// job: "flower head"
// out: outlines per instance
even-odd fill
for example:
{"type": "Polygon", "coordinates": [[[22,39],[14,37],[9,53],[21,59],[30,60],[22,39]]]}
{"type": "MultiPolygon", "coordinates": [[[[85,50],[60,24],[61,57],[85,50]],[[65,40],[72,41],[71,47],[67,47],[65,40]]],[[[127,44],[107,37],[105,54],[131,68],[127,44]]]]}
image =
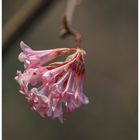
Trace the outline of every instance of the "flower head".
{"type": "Polygon", "coordinates": [[[47,117],[58,118],[62,123],[63,121],[63,113],[62,104],[64,104],[67,112],[72,112],[82,104],[86,104],[89,102],[88,98],[84,95],[83,90],[83,86],[85,71],[85,60],[86,54],[84,50],[80,49],[63,48],[50,50],[38,51],[34,51],[21,41],[21,48],[23,52],[19,55],[19,61],[24,62],[25,70],[23,73],[19,71],[17,71],[17,75],[15,78],[18,83],[20,86],[20,92],[25,95],[25,97],[27,100],[32,109],[39,113],[42,117],[46,118],[47,117]],[[46,66],[42,66],[51,60],[59,56],[70,52],[73,52],[73,54],[67,57],[65,61],[63,62],[58,62],[52,63],[46,66]]]}

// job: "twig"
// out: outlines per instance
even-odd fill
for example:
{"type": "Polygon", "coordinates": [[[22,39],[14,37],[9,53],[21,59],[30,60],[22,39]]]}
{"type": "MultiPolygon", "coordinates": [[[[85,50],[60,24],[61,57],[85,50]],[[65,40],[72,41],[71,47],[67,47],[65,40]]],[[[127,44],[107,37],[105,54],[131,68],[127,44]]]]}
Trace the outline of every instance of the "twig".
{"type": "Polygon", "coordinates": [[[28,0],[27,2],[19,12],[13,17],[11,19],[4,27],[3,30],[3,52],[5,52],[5,50],[11,46],[11,44],[15,42],[18,38],[26,32],[28,28],[32,25],[34,21],[38,19],[38,17],[42,15],[45,11],[46,10],[55,2],[53,1],[58,1],[56,0],[28,0]]]}
{"type": "Polygon", "coordinates": [[[68,35],[72,35],[74,38],[76,42],[77,47],[79,48],[81,44],[81,36],[79,32],[75,29],[72,27],[72,19],[76,6],[79,5],[80,1],[78,0],[67,0],[67,4],[65,13],[63,19],[61,32],[60,30],[60,35],[63,39],[64,38],[68,35]]]}

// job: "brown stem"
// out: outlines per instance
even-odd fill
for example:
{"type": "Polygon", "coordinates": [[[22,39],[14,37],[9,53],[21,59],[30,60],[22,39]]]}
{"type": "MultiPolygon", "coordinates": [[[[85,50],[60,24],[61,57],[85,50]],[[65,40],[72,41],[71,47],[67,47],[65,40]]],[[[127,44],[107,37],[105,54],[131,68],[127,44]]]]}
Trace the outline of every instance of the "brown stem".
{"type": "Polygon", "coordinates": [[[63,38],[64,38],[68,35],[72,35],[74,38],[76,42],[77,48],[80,48],[81,42],[81,36],[79,32],[75,29],[72,27],[72,18],[76,7],[79,3],[79,0],[67,0],[67,4],[65,13],[63,19],[62,28],[60,32],[60,36],[63,38]]]}

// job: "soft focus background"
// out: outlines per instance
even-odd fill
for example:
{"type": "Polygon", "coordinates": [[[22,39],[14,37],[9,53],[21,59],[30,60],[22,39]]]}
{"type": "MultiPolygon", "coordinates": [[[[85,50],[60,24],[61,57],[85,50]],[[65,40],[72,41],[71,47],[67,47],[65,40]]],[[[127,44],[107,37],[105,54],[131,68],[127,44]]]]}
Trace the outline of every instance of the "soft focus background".
{"type": "MultiPolygon", "coordinates": [[[[17,69],[21,70],[23,67],[21,63],[17,59],[20,52],[19,45],[21,39],[35,49],[47,49],[61,47],[74,47],[74,43],[71,37],[64,40],[61,40],[58,35],[62,17],[65,7],[65,0],[58,0],[50,10],[45,12],[32,26],[28,31],[28,32],[18,39],[15,43],[10,45],[6,52],[3,56],[3,140],[137,140],[137,62],[137,28],[138,30],[137,21],[137,0],[83,0],[82,4],[77,9],[74,16],[74,25],[81,33],[83,37],[82,47],[87,51],[87,62],[86,66],[87,70],[87,74],[84,89],[85,94],[89,97],[90,101],[89,105],[84,105],[73,113],[65,116],[66,120],[63,125],[57,120],[43,119],[36,113],[30,109],[23,95],[18,92],[18,85],[14,79],[17,69]]],[[[28,0],[3,0],[3,28],[9,20],[16,14],[27,1],[28,0]]]]}

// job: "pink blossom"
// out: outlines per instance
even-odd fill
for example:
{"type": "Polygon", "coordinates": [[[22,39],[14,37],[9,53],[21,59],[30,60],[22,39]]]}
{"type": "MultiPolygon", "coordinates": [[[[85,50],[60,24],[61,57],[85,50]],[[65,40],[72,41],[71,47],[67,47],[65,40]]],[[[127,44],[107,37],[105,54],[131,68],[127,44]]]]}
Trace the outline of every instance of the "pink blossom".
{"type": "Polygon", "coordinates": [[[63,113],[62,104],[64,104],[67,112],[71,112],[73,111],[81,105],[83,104],[87,104],[89,102],[88,98],[84,95],[83,90],[83,86],[85,71],[85,60],[86,54],[84,50],[80,49],[63,48],[50,50],[38,51],[34,51],[22,42],[21,43],[21,48],[23,51],[19,56],[19,60],[23,62],[24,62],[25,68],[24,72],[22,73],[21,71],[17,71],[17,75],[15,78],[18,83],[20,87],[20,92],[24,95],[32,109],[39,113],[42,117],[46,118],[47,117],[58,118],[62,123],[63,121],[63,113]],[[53,59],[63,54],[70,53],[68,52],[73,52],[73,54],[68,56],[64,62],[59,62],[51,63],[50,65],[46,66],[42,66],[43,64],[48,62],[53,59]]]}
{"type": "Polygon", "coordinates": [[[19,56],[19,60],[22,62],[24,62],[24,67],[27,68],[32,67],[36,67],[36,66],[45,64],[57,57],[61,55],[63,55],[67,53],[75,51],[75,49],[63,48],[54,49],[48,50],[33,50],[27,45],[22,41],[21,40],[20,47],[23,52],[21,52],[19,56]]]}

